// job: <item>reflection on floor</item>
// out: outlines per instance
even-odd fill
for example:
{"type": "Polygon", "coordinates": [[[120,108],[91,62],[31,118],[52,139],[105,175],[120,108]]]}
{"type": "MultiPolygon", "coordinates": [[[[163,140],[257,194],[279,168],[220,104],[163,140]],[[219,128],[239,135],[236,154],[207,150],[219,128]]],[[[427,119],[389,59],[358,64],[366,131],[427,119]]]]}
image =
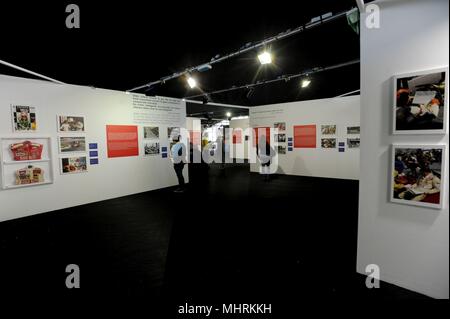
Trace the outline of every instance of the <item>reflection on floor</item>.
{"type": "Polygon", "coordinates": [[[270,182],[264,182],[258,174],[249,174],[247,164],[235,164],[222,169],[218,167],[190,167],[191,182],[185,194],[175,194],[169,188],[0,223],[0,269],[1,295],[25,294],[57,297],[92,296],[116,296],[142,298],[171,313],[176,305],[195,301],[205,303],[282,303],[278,309],[293,310],[300,304],[313,300],[427,299],[425,297],[383,282],[380,289],[366,289],[365,277],[355,274],[358,195],[358,183],[354,181],[290,176],[274,176],[270,182]],[[81,272],[81,289],[69,290],[65,288],[65,266],[72,263],[79,264],[81,272]]]}

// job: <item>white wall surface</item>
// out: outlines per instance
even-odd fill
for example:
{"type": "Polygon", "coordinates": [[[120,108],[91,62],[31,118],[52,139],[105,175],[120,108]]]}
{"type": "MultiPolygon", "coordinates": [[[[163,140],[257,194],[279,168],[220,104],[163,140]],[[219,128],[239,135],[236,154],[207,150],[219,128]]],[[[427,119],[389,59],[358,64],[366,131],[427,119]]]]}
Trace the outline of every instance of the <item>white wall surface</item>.
{"type": "MultiPolygon", "coordinates": [[[[255,107],[250,108],[250,127],[273,127],[275,122],[286,122],[286,137],[293,137],[293,127],[297,125],[308,125],[316,124],[317,134],[316,148],[294,148],[292,152],[287,151],[286,155],[278,155],[279,173],[283,174],[358,180],[359,176],[359,149],[349,149],[345,145],[345,152],[338,152],[338,142],[347,142],[347,138],[359,137],[359,135],[347,135],[346,126],[360,126],[360,96],[349,96],[349,97],[304,101],[255,107]],[[336,149],[321,149],[321,125],[332,125],[337,124],[336,149]]],[[[251,164],[251,171],[255,172],[259,170],[259,164],[251,164]]]]}
{"type": "MultiPolygon", "coordinates": [[[[361,24],[361,131],[361,168],[360,185],[357,271],[364,274],[366,265],[374,263],[380,267],[381,279],[388,282],[434,297],[449,298],[449,213],[448,202],[443,210],[437,210],[388,202],[388,194],[390,167],[390,144],[443,143],[448,145],[448,135],[429,135],[393,136],[390,132],[392,96],[393,92],[391,79],[392,75],[446,66],[449,62],[449,0],[400,0],[396,1],[375,1],[381,8],[380,29],[369,29],[361,24]]],[[[444,179],[446,188],[448,190],[448,169],[444,179]]],[[[360,20],[366,20],[364,14],[360,20]]],[[[448,198],[448,193],[443,198],[448,198]]]]}
{"type": "MultiPolygon", "coordinates": [[[[0,137],[20,136],[32,138],[34,136],[50,136],[52,140],[54,184],[40,185],[16,189],[0,190],[0,221],[11,219],[132,194],[175,185],[177,180],[170,160],[159,156],[144,157],[142,126],[133,122],[133,95],[122,92],[69,85],[59,85],[47,82],[4,76],[0,76],[0,137]],[[61,175],[59,169],[59,158],[57,142],[57,115],[84,115],[86,119],[86,143],[98,143],[99,165],[89,165],[87,173],[61,175]],[[107,159],[106,136],[106,124],[127,125],[138,125],[140,156],[107,159]],[[12,133],[11,105],[25,105],[37,107],[38,133],[12,133]]],[[[166,119],[160,117],[157,121],[165,121],[165,125],[160,125],[160,145],[168,147],[167,126],[185,126],[185,105],[182,101],[182,107],[166,119]]],[[[159,115],[164,115],[164,111],[158,111],[159,115]]],[[[184,172],[187,179],[187,168],[184,172]]]]}

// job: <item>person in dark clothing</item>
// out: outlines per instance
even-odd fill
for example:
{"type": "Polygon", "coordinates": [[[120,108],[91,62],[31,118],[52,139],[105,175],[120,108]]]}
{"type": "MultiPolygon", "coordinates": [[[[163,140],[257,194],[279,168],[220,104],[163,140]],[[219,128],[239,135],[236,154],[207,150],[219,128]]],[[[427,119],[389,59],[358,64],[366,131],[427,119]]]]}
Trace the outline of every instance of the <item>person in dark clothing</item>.
{"type": "Polygon", "coordinates": [[[260,172],[264,177],[264,181],[270,181],[270,170],[271,160],[275,153],[271,146],[270,145],[267,141],[265,136],[264,135],[260,136],[260,137],[258,142],[256,152],[257,150],[257,155],[261,165],[260,172]]]}
{"type": "Polygon", "coordinates": [[[183,174],[183,170],[185,165],[186,146],[180,141],[180,136],[178,136],[172,139],[175,143],[171,148],[170,155],[178,180],[179,186],[174,192],[185,192],[185,182],[183,174]]]}

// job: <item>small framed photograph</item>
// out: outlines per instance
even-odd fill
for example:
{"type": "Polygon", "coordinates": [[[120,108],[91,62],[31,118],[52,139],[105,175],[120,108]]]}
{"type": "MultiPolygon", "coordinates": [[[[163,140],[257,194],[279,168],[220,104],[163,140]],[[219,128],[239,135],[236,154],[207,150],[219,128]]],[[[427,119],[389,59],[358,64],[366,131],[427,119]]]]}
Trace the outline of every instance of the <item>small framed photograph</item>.
{"type": "Polygon", "coordinates": [[[445,180],[444,180],[446,164],[445,161],[445,145],[392,145],[391,169],[390,192],[390,200],[396,203],[441,209],[445,198],[444,193],[445,180]]]}
{"type": "Polygon", "coordinates": [[[393,87],[394,85],[392,104],[393,134],[445,134],[447,125],[448,109],[447,101],[448,97],[448,86],[446,85],[448,74],[448,67],[393,76],[393,87]]]}
{"type": "Polygon", "coordinates": [[[82,156],[78,157],[68,157],[60,158],[60,164],[61,174],[63,175],[88,172],[87,171],[87,157],[85,156],[82,156]]]}
{"type": "Polygon", "coordinates": [[[12,116],[13,132],[35,132],[37,129],[37,117],[36,108],[31,106],[27,106],[11,105],[12,116]]]}
{"type": "Polygon", "coordinates": [[[144,145],[144,155],[146,156],[150,156],[159,155],[160,153],[160,143],[158,142],[145,142],[144,145]]]}
{"type": "Polygon", "coordinates": [[[57,126],[58,132],[67,133],[82,133],[86,132],[86,127],[85,118],[86,117],[82,116],[57,115],[57,126]]]}
{"type": "Polygon", "coordinates": [[[325,149],[335,149],[336,147],[336,139],[334,138],[322,138],[321,141],[321,147],[325,149]]]}
{"type": "Polygon", "coordinates": [[[324,135],[336,135],[337,130],[337,126],[335,125],[321,125],[321,134],[324,135]]]}
{"type": "Polygon", "coordinates": [[[347,129],[347,135],[361,134],[360,133],[360,126],[348,126],[347,129]]]}
{"type": "Polygon", "coordinates": [[[59,147],[59,152],[60,154],[69,153],[75,153],[86,152],[86,138],[83,136],[60,136],[58,145],[59,147]]]}
{"type": "MultiPolygon", "coordinates": [[[[144,139],[159,139],[159,127],[155,127],[145,126],[144,128],[143,126],[144,139]]],[[[169,132],[168,134],[170,134],[169,132]]]]}
{"type": "Polygon", "coordinates": [[[347,146],[349,149],[353,149],[360,148],[360,138],[347,138],[347,146]]]}

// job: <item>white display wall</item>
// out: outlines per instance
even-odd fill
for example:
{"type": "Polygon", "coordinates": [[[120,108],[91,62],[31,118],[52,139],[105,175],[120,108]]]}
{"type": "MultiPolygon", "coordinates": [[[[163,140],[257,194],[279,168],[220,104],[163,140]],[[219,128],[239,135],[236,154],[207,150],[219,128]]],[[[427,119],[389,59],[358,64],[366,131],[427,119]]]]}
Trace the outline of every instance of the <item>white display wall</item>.
{"type": "MultiPolygon", "coordinates": [[[[286,148],[286,154],[278,154],[278,173],[283,174],[344,179],[352,179],[357,180],[359,176],[359,148],[347,148],[347,138],[359,138],[359,134],[347,135],[347,127],[360,126],[360,96],[351,96],[349,97],[335,98],[269,105],[250,108],[250,127],[274,127],[275,122],[283,122],[287,125],[285,132],[278,132],[286,134],[286,140],[290,137],[294,138],[294,126],[301,125],[316,125],[316,148],[294,148],[291,152],[286,148]],[[325,149],[321,147],[321,137],[336,138],[336,147],[331,149],[325,149]],[[321,125],[336,125],[337,129],[336,134],[328,136],[321,135],[321,125]],[[344,152],[339,152],[339,142],[344,144],[344,152]]],[[[251,172],[259,172],[259,165],[251,164],[251,172]]],[[[283,144],[288,146],[288,140],[283,144]]]]}
{"type": "MultiPolygon", "coordinates": [[[[167,127],[186,127],[185,101],[159,97],[155,98],[115,91],[70,85],[62,85],[41,81],[5,76],[0,76],[0,135],[4,157],[1,159],[3,170],[7,177],[2,185],[10,185],[13,180],[10,176],[13,172],[4,167],[10,165],[9,142],[37,139],[51,145],[49,154],[51,165],[45,164],[46,179],[49,183],[25,187],[0,189],[0,221],[12,219],[132,194],[176,185],[177,179],[170,160],[162,156],[162,147],[170,148],[167,127]],[[138,128],[139,156],[107,158],[106,125],[132,125],[138,128]],[[60,159],[64,156],[59,153],[58,136],[85,136],[86,151],[82,153],[67,154],[72,156],[86,156],[88,165],[86,172],[62,175],[60,159]],[[21,105],[36,107],[37,128],[36,132],[13,132],[11,105],[21,105]],[[86,130],[81,134],[57,132],[57,115],[84,116],[86,130]],[[159,138],[144,139],[143,126],[159,126],[159,138]],[[159,143],[159,154],[149,156],[144,154],[144,143],[159,143]],[[90,165],[90,156],[88,144],[97,144],[98,155],[92,157],[98,160],[98,164],[90,165]]],[[[184,170],[186,180],[188,169],[184,170]]]]}
{"type": "MultiPolygon", "coordinates": [[[[381,280],[437,298],[449,298],[449,253],[448,164],[448,129],[445,134],[429,135],[392,135],[392,97],[394,93],[392,77],[395,75],[449,66],[449,0],[397,0],[395,1],[376,1],[370,4],[377,4],[380,9],[380,27],[369,29],[364,24],[367,15],[361,15],[361,130],[361,167],[360,186],[357,271],[366,275],[366,265],[375,264],[379,266],[381,280]],[[394,203],[389,201],[389,192],[391,175],[391,144],[447,144],[447,173],[440,178],[447,192],[441,195],[445,202],[442,210],[394,203]]],[[[448,96],[444,106],[448,108],[448,96]]]]}

